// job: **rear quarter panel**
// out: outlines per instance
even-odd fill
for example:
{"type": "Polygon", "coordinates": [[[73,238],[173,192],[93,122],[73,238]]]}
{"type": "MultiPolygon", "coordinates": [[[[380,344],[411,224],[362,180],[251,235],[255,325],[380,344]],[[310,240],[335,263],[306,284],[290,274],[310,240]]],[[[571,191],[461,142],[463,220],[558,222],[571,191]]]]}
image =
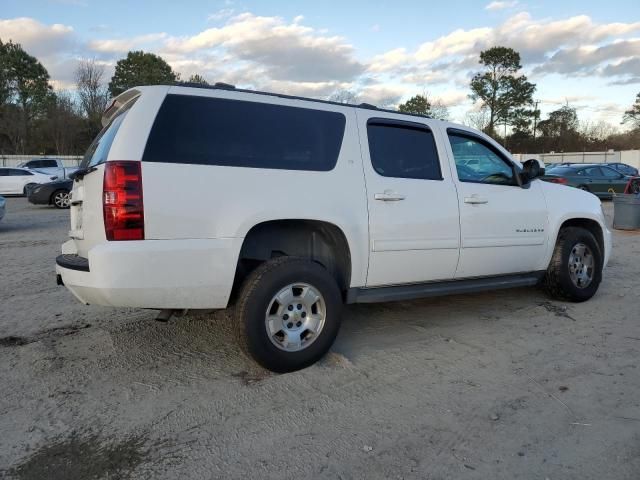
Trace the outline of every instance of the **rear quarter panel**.
{"type": "Polygon", "coordinates": [[[194,95],[256,101],[275,104],[340,112],[346,116],[345,132],[336,168],[328,172],[305,171],[144,162],[142,171],[145,209],[145,238],[150,239],[192,239],[243,238],[253,226],[266,221],[284,219],[304,219],[325,221],[334,224],[342,230],[349,244],[352,263],[351,287],[365,285],[368,257],[368,215],[360,149],[354,108],[228,91],[180,88],[180,93],[194,95]]]}

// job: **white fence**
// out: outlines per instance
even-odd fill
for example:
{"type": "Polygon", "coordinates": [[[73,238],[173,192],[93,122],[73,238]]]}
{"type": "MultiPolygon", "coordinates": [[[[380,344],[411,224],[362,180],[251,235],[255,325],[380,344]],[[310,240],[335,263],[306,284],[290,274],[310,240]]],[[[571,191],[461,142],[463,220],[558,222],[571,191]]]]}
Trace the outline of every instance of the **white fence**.
{"type": "Polygon", "coordinates": [[[45,156],[37,155],[0,155],[0,166],[7,167],[16,167],[21,164],[30,160],[44,158],[53,158],[62,160],[64,167],[77,167],[80,163],[82,156],[71,156],[49,155],[45,156]]]}
{"type": "Polygon", "coordinates": [[[597,163],[620,162],[639,168],[640,168],[640,150],[628,150],[626,151],[586,152],[572,152],[533,154],[514,154],[513,157],[521,162],[531,159],[535,159],[544,163],[597,163]]]}

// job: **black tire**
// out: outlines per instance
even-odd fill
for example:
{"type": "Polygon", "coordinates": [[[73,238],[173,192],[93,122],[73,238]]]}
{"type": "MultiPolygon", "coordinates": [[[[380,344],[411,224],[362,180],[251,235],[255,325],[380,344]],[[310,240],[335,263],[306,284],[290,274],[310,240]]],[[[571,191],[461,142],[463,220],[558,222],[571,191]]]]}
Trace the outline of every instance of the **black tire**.
{"type": "Polygon", "coordinates": [[[69,191],[65,189],[61,189],[54,192],[53,193],[50,198],[50,204],[57,208],[62,209],[66,209],[70,208],[69,199],[68,200],[69,191]],[[59,205],[59,202],[57,202],[56,196],[60,194],[61,195],[65,194],[67,195],[67,199],[66,206],[64,205],[59,205]]]}
{"type": "Polygon", "coordinates": [[[601,249],[592,233],[581,227],[565,227],[559,233],[554,252],[543,281],[543,286],[548,293],[555,298],[575,302],[582,302],[591,298],[597,291],[602,278],[603,257],[601,249]],[[593,273],[591,282],[583,288],[579,287],[572,281],[570,273],[569,260],[571,253],[575,246],[582,243],[589,248],[593,256],[593,273]]]}
{"type": "Polygon", "coordinates": [[[309,259],[285,256],[272,259],[258,266],[245,280],[239,292],[236,305],[234,327],[236,338],[242,350],[262,366],[272,371],[281,373],[294,371],[307,367],[322,358],[334,342],[341,323],[342,297],[336,281],[325,268],[309,259]],[[324,325],[315,339],[302,350],[291,352],[280,349],[273,342],[265,324],[266,314],[273,298],[277,293],[288,286],[296,283],[304,283],[312,286],[322,295],[325,311],[324,325]]]}

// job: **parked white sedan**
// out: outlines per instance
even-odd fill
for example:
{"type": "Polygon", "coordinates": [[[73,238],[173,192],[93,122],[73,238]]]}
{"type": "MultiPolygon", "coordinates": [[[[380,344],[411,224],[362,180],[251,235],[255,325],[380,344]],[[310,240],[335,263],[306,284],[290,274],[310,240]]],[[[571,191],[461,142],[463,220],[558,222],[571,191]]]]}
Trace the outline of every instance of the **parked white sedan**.
{"type": "Polygon", "coordinates": [[[30,184],[38,184],[47,183],[57,178],[58,177],[49,175],[36,171],[23,168],[18,168],[2,167],[0,170],[0,194],[17,194],[19,195],[26,194],[27,186],[30,184]]]}

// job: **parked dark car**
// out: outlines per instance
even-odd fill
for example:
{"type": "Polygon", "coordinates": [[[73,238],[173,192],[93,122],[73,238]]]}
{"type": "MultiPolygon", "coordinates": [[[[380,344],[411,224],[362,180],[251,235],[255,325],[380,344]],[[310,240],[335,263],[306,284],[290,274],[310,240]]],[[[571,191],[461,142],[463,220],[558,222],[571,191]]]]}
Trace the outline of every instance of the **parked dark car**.
{"type": "Polygon", "coordinates": [[[627,175],[623,175],[612,168],[602,165],[589,164],[579,165],[574,164],[568,165],[557,166],[546,173],[542,179],[546,181],[575,187],[592,193],[601,198],[611,198],[614,193],[623,193],[631,177],[627,175]]]}
{"type": "Polygon", "coordinates": [[[57,208],[64,209],[69,208],[70,204],[70,191],[72,190],[73,180],[67,179],[34,186],[26,190],[29,202],[36,204],[53,205],[57,208]]]}
{"type": "Polygon", "coordinates": [[[614,169],[619,173],[624,174],[622,175],[638,176],[639,172],[637,168],[623,163],[617,162],[610,163],[605,163],[604,165],[614,169]]]}

